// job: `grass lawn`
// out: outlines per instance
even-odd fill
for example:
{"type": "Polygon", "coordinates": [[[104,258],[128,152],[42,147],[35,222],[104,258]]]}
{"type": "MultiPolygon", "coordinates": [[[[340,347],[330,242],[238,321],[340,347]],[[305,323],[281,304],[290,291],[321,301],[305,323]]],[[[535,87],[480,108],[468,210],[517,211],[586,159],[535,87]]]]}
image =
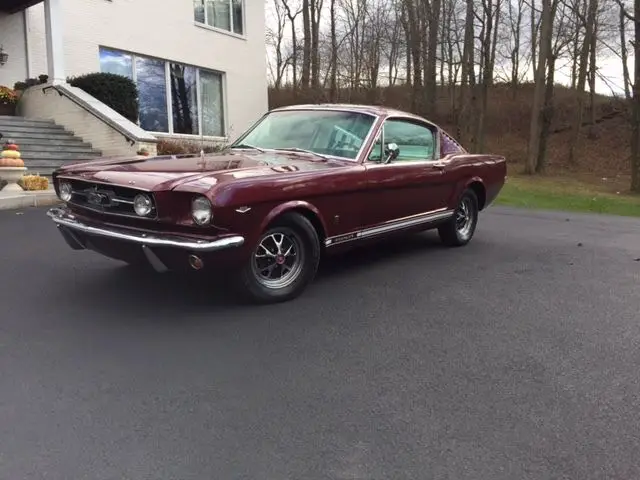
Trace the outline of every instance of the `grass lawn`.
{"type": "Polygon", "coordinates": [[[568,178],[530,177],[518,175],[514,176],[510,175],[495,204],[500,205],[539,209],[561,210],[578,212],[595,213],[640,217],[640,195],[620,194],[609,192],[597,185],[584,183],[568,178]]]}

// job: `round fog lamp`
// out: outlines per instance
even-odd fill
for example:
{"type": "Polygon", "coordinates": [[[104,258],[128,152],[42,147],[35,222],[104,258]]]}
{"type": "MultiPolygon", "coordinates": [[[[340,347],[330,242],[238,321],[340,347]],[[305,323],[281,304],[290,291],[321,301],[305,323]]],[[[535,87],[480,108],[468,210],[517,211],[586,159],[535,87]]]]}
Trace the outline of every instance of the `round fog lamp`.
{"type": "Polygon", "coordinates": [[[212,217],[212,207],[210,202],[205,196],[199,196],[194,198],[192,202],[192,216],[194,221],[199,225],[206,225],[211,221],[212,217]]]}
{"type": "Polygon", "coordinates": [[[59,195],[61,199],[62,200],[66,202],[70,201],[72,197],[72,187],[70,183],[66,182],[62,182],[59,186],[59,195]]]}
{"type": "Polygon", "coordinates": [[[152,209],[152,204],[151,200],[148,195],[142,194],[138,194],[134,199],[134,210],[137,215],[142,216],[148,216],[152,209]]]}

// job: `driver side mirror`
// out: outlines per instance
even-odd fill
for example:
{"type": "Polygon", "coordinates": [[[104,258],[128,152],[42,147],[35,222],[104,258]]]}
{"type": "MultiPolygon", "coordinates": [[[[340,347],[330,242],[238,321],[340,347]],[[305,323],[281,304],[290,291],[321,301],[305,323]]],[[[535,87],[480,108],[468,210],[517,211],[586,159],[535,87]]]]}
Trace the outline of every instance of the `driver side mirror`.
{"type": "Polygon", "coordinates": [[[385,157],[384,162],[385,164],[389,163],[394,160],[399,156],[400,150],[396,143],[388,143],[385,148],[385,157]]]}

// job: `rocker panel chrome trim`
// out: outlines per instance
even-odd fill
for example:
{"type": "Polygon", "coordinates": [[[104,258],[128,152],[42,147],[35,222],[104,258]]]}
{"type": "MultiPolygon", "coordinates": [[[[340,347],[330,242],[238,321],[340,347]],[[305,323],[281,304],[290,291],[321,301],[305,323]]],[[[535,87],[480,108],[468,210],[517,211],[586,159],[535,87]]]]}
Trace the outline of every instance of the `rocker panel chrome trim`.
{"type": "Polygon", "coordinates": [[[329,247],[340,244],[376,236],[402,229],[420,225],[434,223],[448,218],[453,215],[454,210],[444,208],[441,209],[392,220],[380,225],[327,238],[324,243],[326,247],[329,247]]]}

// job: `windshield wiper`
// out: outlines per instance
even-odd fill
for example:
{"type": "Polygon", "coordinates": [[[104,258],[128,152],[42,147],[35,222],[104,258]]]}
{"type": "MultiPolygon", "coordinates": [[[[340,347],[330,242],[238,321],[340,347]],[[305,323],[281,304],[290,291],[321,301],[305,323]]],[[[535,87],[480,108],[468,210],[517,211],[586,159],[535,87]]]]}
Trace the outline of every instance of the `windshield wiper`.
{"type": "Polygon", "coordinates": [[[325,159],[323,160],[328,160],[328,157],[322,154],[317,153],[310,150],[303,149],[295,147],[289,147],[285,148],[279,148],[274,150],[298,152],[303,153],[305,153],[319,157],[325,159]]]}
{"type": "Polygon", "coordinates": [[[239,145],[234,145],[229,148],[233,149],[235,148],[244,149],[253,149],[263,153],[265,152],[265,150],[255,146],[247,144],[237,144],[239,145]]]}

